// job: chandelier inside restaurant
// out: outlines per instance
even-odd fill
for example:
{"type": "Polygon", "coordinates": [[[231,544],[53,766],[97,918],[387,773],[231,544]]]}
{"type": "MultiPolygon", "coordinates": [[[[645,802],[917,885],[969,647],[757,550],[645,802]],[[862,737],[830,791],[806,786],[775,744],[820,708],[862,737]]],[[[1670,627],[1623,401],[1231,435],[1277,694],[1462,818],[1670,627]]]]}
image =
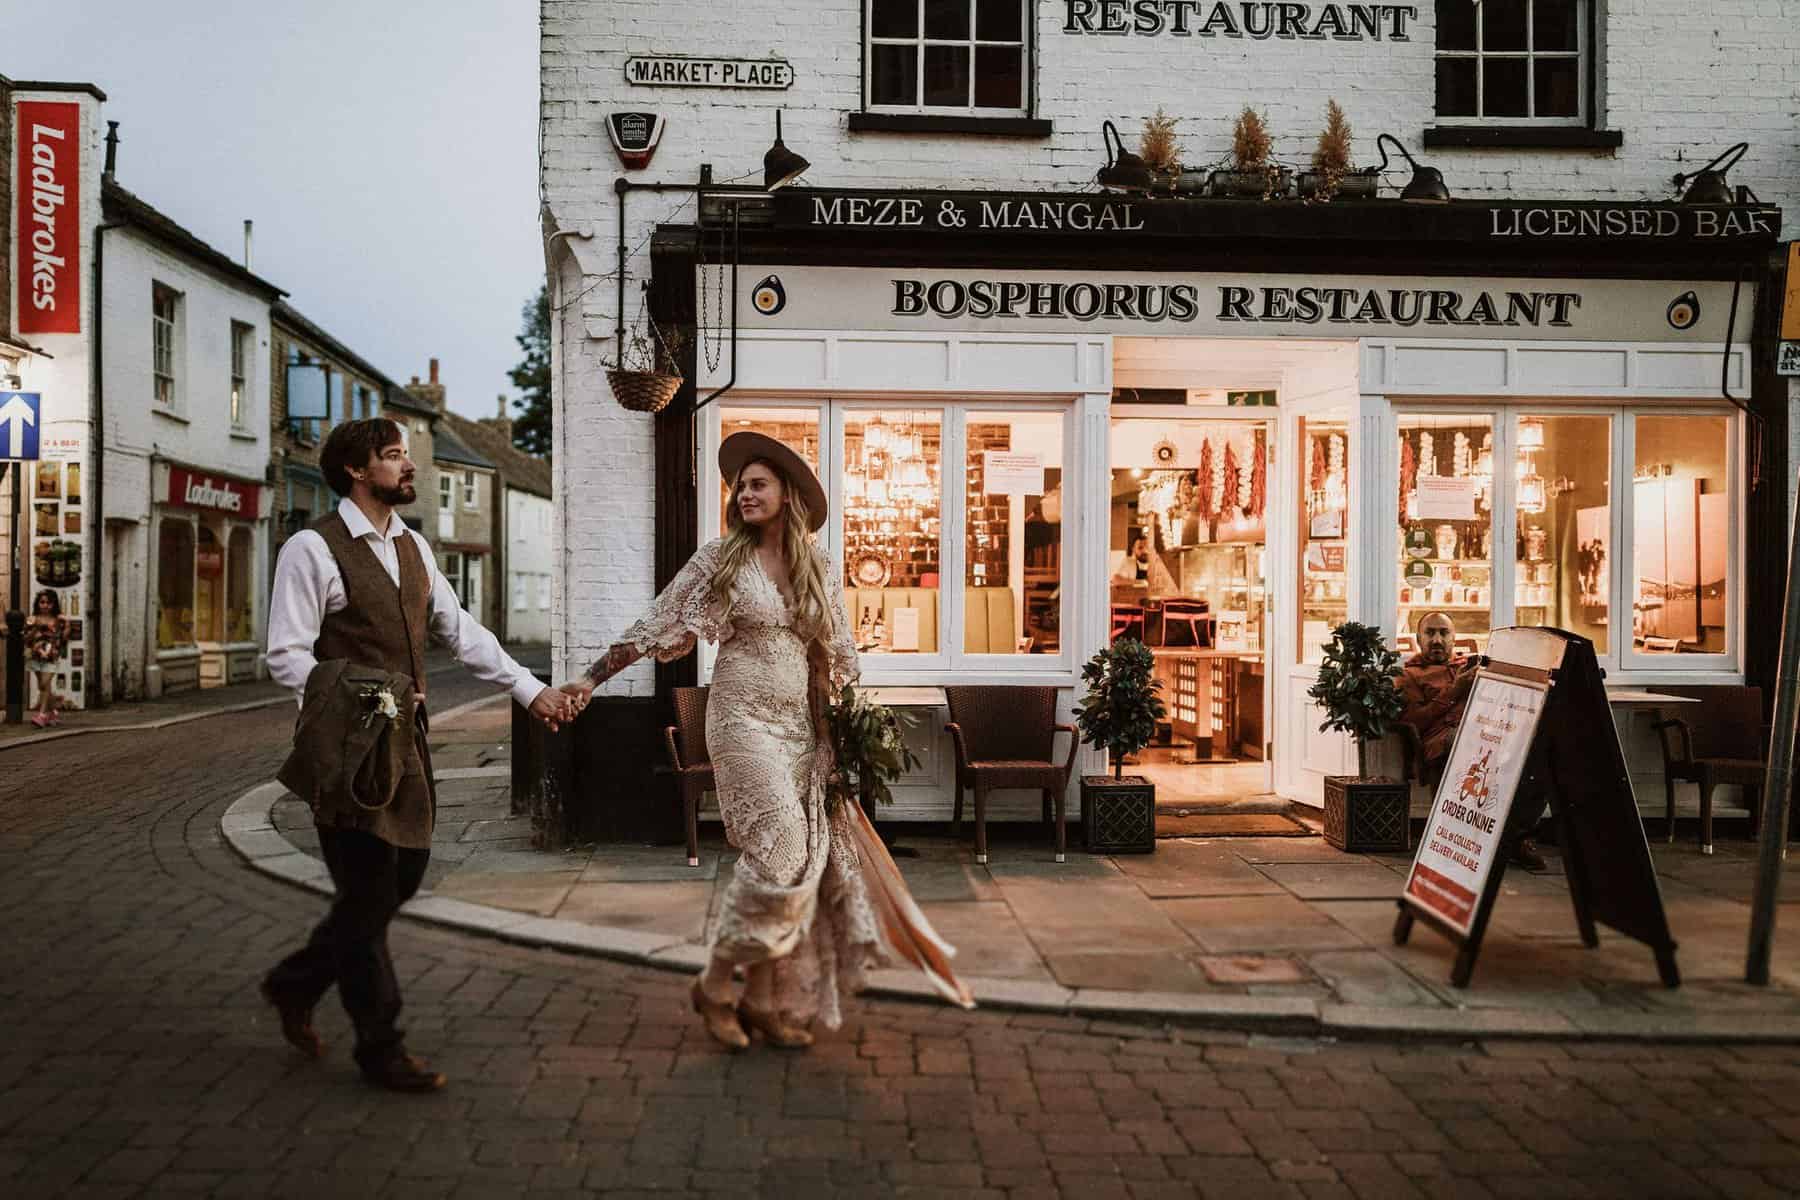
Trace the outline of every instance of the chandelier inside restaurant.
{"type": "Polygon", "coordinates": [[[925,513],[935,514],[938,491],[938,470],[936,462],[925,454],[923,426],[927,423],[928,413],[886,413],[871,415],[863,429],[859,461],[853,461],[844,476],[845,500],[858,503],[866,514],[896,521],[918,521],[925,513]]]}

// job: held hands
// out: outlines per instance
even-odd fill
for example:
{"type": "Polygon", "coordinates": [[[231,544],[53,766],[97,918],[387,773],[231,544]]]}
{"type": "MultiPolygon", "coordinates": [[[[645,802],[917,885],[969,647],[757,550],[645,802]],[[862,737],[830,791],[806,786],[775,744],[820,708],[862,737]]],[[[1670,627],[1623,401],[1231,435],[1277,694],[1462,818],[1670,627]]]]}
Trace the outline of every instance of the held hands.
{"type": "Polygon", "coordinates": [[[578,684],[566,684],[559,688],[545,687],[533,701],[529,710],[533,716],[544,723],[548,729],[555,733],[562,725],[573,721],[586,706],[591,689],[578,684]]]}

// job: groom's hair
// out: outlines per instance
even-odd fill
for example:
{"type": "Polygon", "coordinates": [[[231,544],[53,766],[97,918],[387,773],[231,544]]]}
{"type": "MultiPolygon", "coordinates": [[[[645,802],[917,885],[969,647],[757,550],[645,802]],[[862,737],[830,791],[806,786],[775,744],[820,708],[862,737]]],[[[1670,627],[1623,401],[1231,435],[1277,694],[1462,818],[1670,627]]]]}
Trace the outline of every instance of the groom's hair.
{"type": "Polygon", "coordinates": [[[384,416],[343,422],[333,428],[328,435],[321,450],[320,467],[329,486],[339,497],[348,497],[352,488],[351,468],[367,468],[372,458],[389,446],[404,439],[403,429],[396,422],[384,416]]]}

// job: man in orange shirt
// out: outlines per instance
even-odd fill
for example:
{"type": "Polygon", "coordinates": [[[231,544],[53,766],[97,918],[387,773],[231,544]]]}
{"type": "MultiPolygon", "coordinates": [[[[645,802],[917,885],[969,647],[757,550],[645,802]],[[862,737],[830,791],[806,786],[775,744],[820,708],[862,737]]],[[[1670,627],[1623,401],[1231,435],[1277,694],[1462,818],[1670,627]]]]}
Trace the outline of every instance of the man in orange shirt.
{"type": "MultiPolygon", "coordinates": [[[[1404,705],[1400,720],[1414,729],[1421,745],[1420,781],[1436,786],[1465,710],[1475,677],[1476,663],[1471,659],[1456,660],[1453,656],[1455,628],[1448,614],[1434,611],[1421,619],[1416,631],[1421,651],[1405,662],[1397,684],[1404,705]]],[[[1509,824],[1515,831],[1509,856],[1513,862],[1532,870],[1544,870],[1546,863],[1529,834],[1542,812],[1541,801],[1535,814],[1519,808],[1509,824]]]]}

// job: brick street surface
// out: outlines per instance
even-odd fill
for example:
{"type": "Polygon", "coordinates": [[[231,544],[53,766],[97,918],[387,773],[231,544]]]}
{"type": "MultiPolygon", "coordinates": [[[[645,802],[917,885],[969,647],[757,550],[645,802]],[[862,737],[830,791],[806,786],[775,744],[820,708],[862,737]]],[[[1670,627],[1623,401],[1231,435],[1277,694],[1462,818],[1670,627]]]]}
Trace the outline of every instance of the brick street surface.
{"type": "MultiPolygon", "coordinates": [[[[310,1064],[288,1052],[254,989],[257,978],[322,912],[319,898],[253,872],[222,842],[219,815],[239,794],[272,776],[285,752],[292,717],[277,707],[156,730],[90,734],[0,754],[0,887],[8,928],[0,963],[0,1196],[469,1196],[629,1194],[1179,1197],[1791,1196],[1800,1191],[1800,1048],[1583,1043],[1343,1044],[880,1001],[857,1002],[845,1028],[805,1054],[718,1052],[686,1009],[685,980],[673,973],[516,947],[403,921],[392,932],[413,1048],[452,1075],[449,1089],[427,1098],[386,1095],[360,1084],[349,1062],[347,1023],[331,997],[319,1010],[329,1057],[310,1064]]],[[[454,671],[433,680],[440,708],[482,694],[482,687],[454,671]]]]}

